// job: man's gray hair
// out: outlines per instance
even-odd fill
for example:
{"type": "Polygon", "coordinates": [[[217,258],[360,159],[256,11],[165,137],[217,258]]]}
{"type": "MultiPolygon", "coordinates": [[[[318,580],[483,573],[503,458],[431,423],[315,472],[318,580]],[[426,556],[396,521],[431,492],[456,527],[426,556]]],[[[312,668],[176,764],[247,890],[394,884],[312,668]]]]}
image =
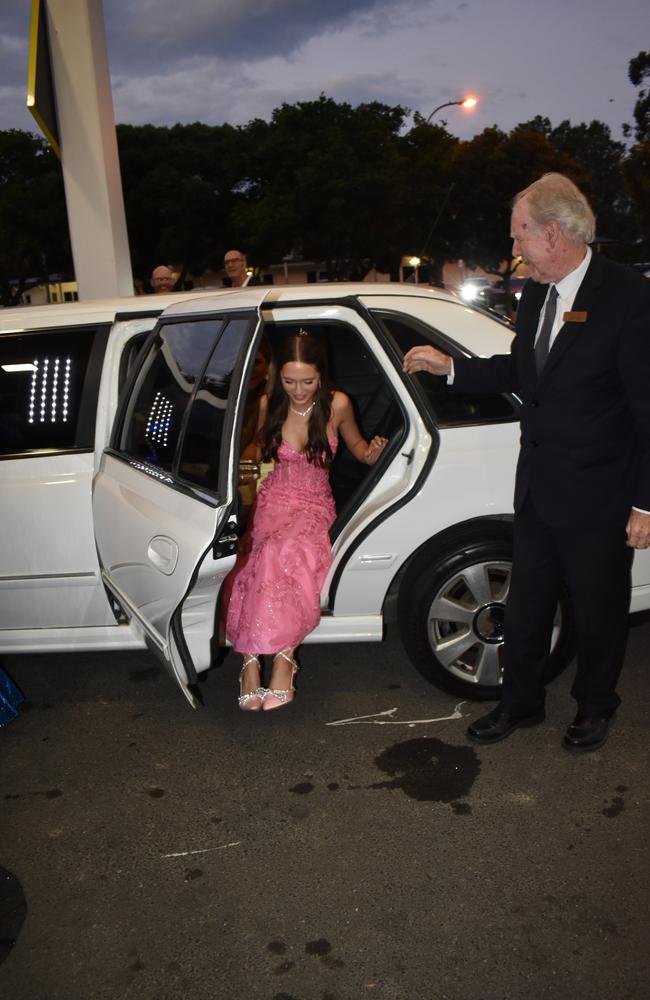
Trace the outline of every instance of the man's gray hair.
{"type": "Polygon", "coordinates": [[[553,219],[557,222],[566,237],[574,241],[587,244],[592,242],[595,236],[595,216],[584,195],[570,179],[560,173],[547,173],[514,197],[512,206],[525,197],[533,221],[540,226],[553,219]]]}

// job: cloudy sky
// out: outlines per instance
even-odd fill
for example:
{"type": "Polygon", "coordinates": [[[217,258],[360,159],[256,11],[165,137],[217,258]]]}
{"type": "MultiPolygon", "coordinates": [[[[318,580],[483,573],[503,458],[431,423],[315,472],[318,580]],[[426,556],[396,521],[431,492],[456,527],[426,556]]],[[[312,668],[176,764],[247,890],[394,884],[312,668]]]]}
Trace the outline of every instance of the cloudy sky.
{"type": "MultiPolygon", "coordinates": [[[[506,130],[539,114],[549,117],[554,125],[567,118],[574,123],[599,119],[610,125],[614,138],[621,138],[621,123],[631,121],[636,92],[626,77],[629,60],[643,49],[650,50],[650,14],[647,0],[383,0],[181,0],[103,0],[116,122],[167,125],[191,122],[244,124],[256,117],[267,118],[280,103],[316,99],[320,93],[353,104],[375,100],[420,111],[425,117],[438,105],[474,92],[481,101],[473,113],[452,106],[436,116],[456,135],[467,139],[493,123],[506,130]]],[[[25,107],[27,57],[31,0],[0,0],[0,128],[38,129],[25,107]]]]}

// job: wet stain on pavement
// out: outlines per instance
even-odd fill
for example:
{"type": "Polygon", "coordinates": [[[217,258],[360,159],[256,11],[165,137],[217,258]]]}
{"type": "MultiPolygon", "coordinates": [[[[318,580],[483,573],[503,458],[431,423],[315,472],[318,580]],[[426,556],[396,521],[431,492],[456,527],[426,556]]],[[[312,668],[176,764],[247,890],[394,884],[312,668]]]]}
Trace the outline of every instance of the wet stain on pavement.
{"type": "Polygon", "coordinates": [[[287,993],[278,993],[273,996],[272,1000],[302,1000],[298,997],[287,993]]]}
{"type": "Polygon", "coordinates": [[[129,672],[129,680],[133,683],[142,683],[157,678],[161,672],[158,667],[151,667],[140,670],[129,672]]]}
{"type": "Polygon", "coordinates": [[[609,818],[614,818],[622,813],[625,808],[625,803],[623,798],[619,796],[615,796],[611,801],[610,805],[602,810],[603,815],[609,818]]]}
{"type": "Polygon", "coordinates": [[[332,782],[327,785],[328,790],[332,791],[336,791],[340,788],[339,784],[336,782],[332,782]]]}
{"type": "Polygon", "coordinates": [[[296,794],[308,794],[314,790],[314,785],[309,782],[303,782],[297,784],[288,790],[296,794]]]}
{"type": "Polygon", "coordinates": [[[327,939],[323,938],[312,941],[306,943],[305,950],[307,954],[318,957],[323,964],[330,968],[343,968],[345,963],[340,959],[334,958],[331,954],[332,950],[332,946],[327,939]]]}
{"type": "Polygon", "coordinates": [[[159,787],[155,787],[148,790],[148,795],[153,798],[161,798],[166,794],[164,789],[159,787]]]}
{"type": "Polygon", "coordinates": [[[286,945],[284,941],[278,940],[272,940],[267,946],[267,950],[273,954],[278,955],[282,955],[286,953],[286,945]]]}
{"type": "Polygon", "coordinates": [[[458,800],[467,797],[480,771],[481,763],[474,749],[468,746],[453,746],[433,737],[422,737],[396,743],[384,750],[374,761],[380,769],[391,776],[393,780],[374,783],[367,787],[375,789],[401,790],[409,797],[417,800],[445,803],[455,803],[454,811],[462,815],[466,810],[458,810],[458,800]]]}
{"type": "Polygon", "coordinates": [[[17,878],[9,871],[0,867],[0,965],[5,961],[17,940],[24,922],[27,912],[26,899],[21,885],[17,878]]]}
{"type": "Polygon", "coordinates": [[[19,800],[21,796],[20,795],[20,794],[15,793],[17,794],[6,794],[3,796],[4,800],[19,800]]]}
{"type": "Polygon", "coordinates": [[[197,868],[198,869],[187,870],[185,874],[184,880],[186,883],[195,880],[203,876],[203,871],[197,868]]]}
{"type": "Polygon", "coordinates": [[[47,799],[54,799],[63,796],[63,791],[57,788],[47,790],[44,794],[47,799]]]}
{"type": "Polygon", "coordinates": [[[321,957],[329,954],[332,950],[330,942],[323,938],[323,939],[314,940],[306,943],[305,949],[307,954],[314,955],[321,957]]]}
{"type": "Polygon", "coordinates": [[[628,790],[627,786],[620,784],[615,787],[615,792],[620,793],[613,797],[610,804],[602,810],[602,814],[609,818],[614,818],[620,815],[625,810],[625,802],[622,794],[628,790]]]}
{"type": "Polygon", "coordinates": [[[451,802],[451,807],[454,813],[458,815],[468,815],[472,813],[472,810],[469,804],[455,801],[451,802]]]}
{"type": "Polygon", "coordinates": [[[130,971],[135,972],[139,972],[145,969],[145,965],[142,961],[138,959],[129,966],[130,971]]]}

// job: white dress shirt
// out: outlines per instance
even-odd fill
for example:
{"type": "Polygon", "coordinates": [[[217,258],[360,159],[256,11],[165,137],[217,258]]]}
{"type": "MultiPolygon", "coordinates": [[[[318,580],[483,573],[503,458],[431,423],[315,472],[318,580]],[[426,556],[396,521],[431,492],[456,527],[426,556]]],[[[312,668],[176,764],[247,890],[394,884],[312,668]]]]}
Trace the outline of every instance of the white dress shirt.
{"type": "MultiPolygon", "coordinates": [[[[585,275],[592,257],[592,249],[587,246],[585,257],[574,270],[555,285],[558,295],[555,319],[551,331],[549,343],[549,351],[552,346],[559,331],[563,324],[564,313],[571,312],[576,295],[585,275]]],[[[545,309],[552,283],[549,283],[548,290],[540,315],[535,341],[539,335],[543,319],[545,309]]]]}

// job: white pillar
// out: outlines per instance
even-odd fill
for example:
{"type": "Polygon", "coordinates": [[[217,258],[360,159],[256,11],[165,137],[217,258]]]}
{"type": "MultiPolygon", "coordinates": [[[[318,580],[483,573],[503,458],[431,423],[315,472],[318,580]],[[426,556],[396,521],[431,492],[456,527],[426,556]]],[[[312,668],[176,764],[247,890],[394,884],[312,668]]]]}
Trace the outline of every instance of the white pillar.
{"type": "Polygon", "coordinates": [[[49,38],[69,226],[76,280],[80,299],[134,294],[118,155],[107,55],[102,0],[47,0],[49,38]]]}

